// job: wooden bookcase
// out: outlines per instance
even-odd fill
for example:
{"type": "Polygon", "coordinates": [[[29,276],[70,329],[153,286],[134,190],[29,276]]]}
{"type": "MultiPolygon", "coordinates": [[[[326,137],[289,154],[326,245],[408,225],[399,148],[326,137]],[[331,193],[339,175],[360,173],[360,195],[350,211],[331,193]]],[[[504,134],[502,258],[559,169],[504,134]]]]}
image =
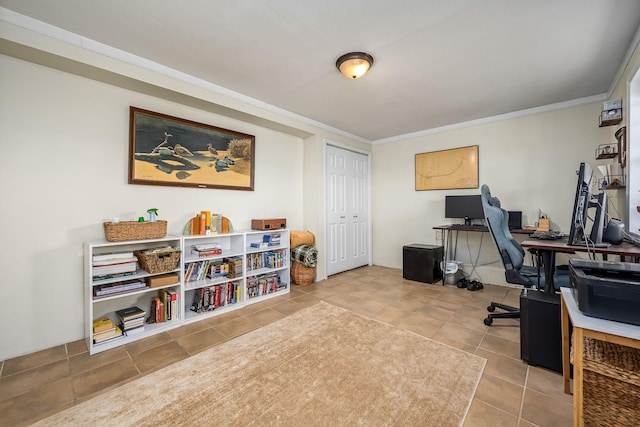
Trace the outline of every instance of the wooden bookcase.
{"type": "Polygon", "coordinates": [[[290,266],[289,229],[260,231],[255,230],[205,236],[169,236],[159,239],[117,242],[98,241],[85,243],[85,338],[90,354],[94,354],[189,323],[219,315],[267,299],[290,292],[290,266]],[[174,272],[178,274],[179,279],[177,283],[154,288],[144,288],[98,298],[94,296],[94,286],[145,278],[166,273],[151,274],[139,268],[134,275],[98,281],[94,281],[93,260],[94,255],[134,251],[168,245],[182,249],[181,258],[174,272]],[[169,322],[145,324],[143,331],[131,336],[122,336],[99,344],[93,343],[93,321],[105,316],[117,323],[116,310],[136,306],[147,312],[145,318],[149,316],[151,300],[158,295],[158,290],[164,288],[177,292],[179,310],[169,322]],[[201,257],[193,247],[219,247],[219,253],[208,253],[201,257]],[[225,264],[232,273],[224,274],[225,264]],[[203,303],[199,306],[193,302],[199,300],[203,303]]]}

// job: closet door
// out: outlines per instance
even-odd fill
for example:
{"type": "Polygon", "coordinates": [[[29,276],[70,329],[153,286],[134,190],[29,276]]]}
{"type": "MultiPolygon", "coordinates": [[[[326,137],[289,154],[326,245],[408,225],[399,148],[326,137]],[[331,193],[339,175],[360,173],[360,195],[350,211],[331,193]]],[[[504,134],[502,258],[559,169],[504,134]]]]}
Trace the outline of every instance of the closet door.
{"type": "Polygon", "coordinates": [[[328,250],[327,263],[327,276],[369,264],[370,255],[369,250],[370,245],[369,226],[369,184],[368,156],[360,153],[328,145],[326,162],[327,192],[327,246],[328,250]]]}

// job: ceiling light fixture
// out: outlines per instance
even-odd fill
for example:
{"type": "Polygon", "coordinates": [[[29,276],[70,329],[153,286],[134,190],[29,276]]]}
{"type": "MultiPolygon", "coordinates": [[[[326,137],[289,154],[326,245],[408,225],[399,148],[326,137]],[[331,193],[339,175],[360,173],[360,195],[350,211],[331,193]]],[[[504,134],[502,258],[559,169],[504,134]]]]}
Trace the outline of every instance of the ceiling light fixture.
{"type": "Polygon", "coordinates": [[[374,60],[372,56],[363,52],[352,52],[341,56],[336,62],[336,66],[342,74],[351,79],[356,79],[363,76],[373,64],[374,60]]]}

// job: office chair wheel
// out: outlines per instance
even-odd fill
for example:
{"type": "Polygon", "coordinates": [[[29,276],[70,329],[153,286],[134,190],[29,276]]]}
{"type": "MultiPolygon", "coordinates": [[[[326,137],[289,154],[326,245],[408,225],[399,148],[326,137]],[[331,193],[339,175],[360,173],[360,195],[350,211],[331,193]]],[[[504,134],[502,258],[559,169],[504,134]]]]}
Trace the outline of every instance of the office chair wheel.
{"type": "Polygon", "coordinates": [[[487,311],[492,312],[494,312],[496,308],[494,305],[495,304],[491,304],[487,307],[487,311]]]}
{"type": "Polygon", "coordinates": [[[493,319],[492,318],[488,316],[488,317],[484,319],[484,324],[488,326],[491,326],[492,324],[493,319]]]}

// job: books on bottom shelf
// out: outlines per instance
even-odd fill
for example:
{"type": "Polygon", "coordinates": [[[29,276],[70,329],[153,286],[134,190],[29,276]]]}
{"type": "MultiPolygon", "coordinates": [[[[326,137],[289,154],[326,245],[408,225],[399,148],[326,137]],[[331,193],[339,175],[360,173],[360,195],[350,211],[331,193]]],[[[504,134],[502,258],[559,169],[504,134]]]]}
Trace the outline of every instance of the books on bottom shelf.
{"type": "Polygon", "coordinates": [[[201,288],[194,290],[194,296],[190,310],[199,313],[207,311],[211,311],[222,307],[240,302],[241,298],[241,283],[233,282],[226,283],[213,286],[201,288]]]}
{"type": "Polygon", "coordinates": [[[146,312],[135,305],[134,307],[130,307],[116,311],[116,316],[117,314],[119,320],[120,326],[123,331],[125,335],[129,336],[144,331],[144,324],[146,312]]]}
{"type": "Polygon", "coordinates": [[[286,288],[287,284],[281,281],[280,277],[276,272],[249,277],[247,279],[247,298],[252,298],[276,292],[286,288]]]}
{"type": "Polygon", "coordinates": [[[94,344],[102,343],[121,337],[123,334],[122,329],[113,323],[111,319],[107,317],[102,317],[104,318],[97,319],[93,321],[93,333],[92,337],[94,344]]]}

